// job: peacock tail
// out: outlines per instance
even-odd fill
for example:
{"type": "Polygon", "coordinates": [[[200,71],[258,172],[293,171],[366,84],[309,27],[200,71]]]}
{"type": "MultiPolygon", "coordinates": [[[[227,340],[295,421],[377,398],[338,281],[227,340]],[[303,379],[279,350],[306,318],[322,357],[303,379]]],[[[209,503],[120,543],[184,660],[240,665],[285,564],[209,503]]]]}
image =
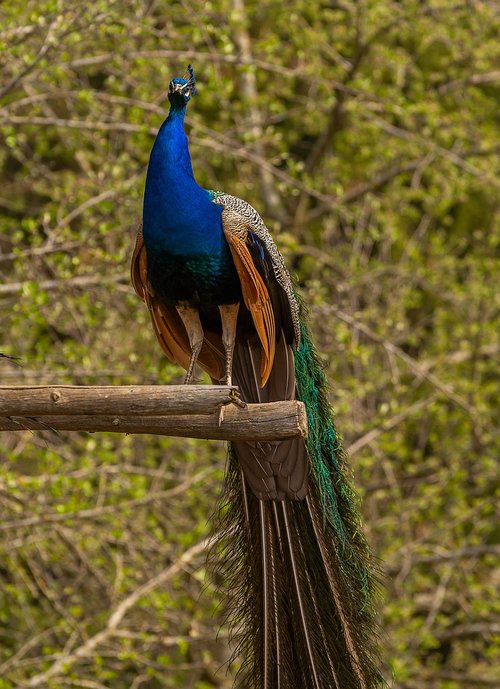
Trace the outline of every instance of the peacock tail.
{"type": "Polygon", "coordinates": [[[296,397],[306,404],[309,428],[307,446],[310,463],[309,495],[303,500],[266,501],[257,499],[248,488],[232,444],[229,445],[226,479],[220,502],[210,560],[224,591],[226,619],[235,645],[234,658],[241,662],[235,686],[247,689],[370,689],[386,686],[379,669],[378,634],[374,604],[379,580],[379,573],[362,532],[358,498],[351,484],[346,454],[334,422],[325,375],[308,330],[304,305],[300,304],[301,339],[295,357],[296,397]]]}

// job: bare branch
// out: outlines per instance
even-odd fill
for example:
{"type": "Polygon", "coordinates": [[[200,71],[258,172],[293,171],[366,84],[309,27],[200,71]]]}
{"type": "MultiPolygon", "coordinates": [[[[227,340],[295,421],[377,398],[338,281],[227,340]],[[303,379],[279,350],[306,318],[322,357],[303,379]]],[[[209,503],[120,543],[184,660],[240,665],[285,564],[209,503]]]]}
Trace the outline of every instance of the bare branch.
{"type": "MultiPolygon", "coordinates": [[[[498,687],[499,681],[499,677],[481,677],[476,674],[472,675],[468,675],[460,672],[450,672],[443,671],[434,673],[434,677],[445,680],[462,684],[468,688],[473,687],[476,685],[498,687]]],[[[420,689],[420,684],[418,688],[420,689]]]]}
{"type": "Polygon", "coordinates": [[[205,479],[214,470],[206,469],[190,477],[183,482],[172,488],[160,491],[152,492],[143,497],[124,501],[115,504],[102,506],[64,513],[51,513],[45,510],[44,514],[0,523],[0,531],[10,531],[14,529],[27,528],[48,524],[66,523],[70,521],[97,520],[110,514],[114,514],[123,510],[129,511],[133,508],[141,507],[155,501],[163,501],[184,493],[187,489],[205,479]]]}
{"type": "Polygon", "coordinates": [[[92,655],[95,649],[107,641],[119,627],[128,611],[135,606],[138,601],[158,587],[163,585],[181,571],[206,549],[209,539],[203,539],[184,552],[182,556],[169,566],[137,588],[122,601],[114,610],[108,619],[106,627],[89,638],[78,648],[73,652],[61,655],[48,670],[33,676],[26,682],[25,686],[31,688],[45,686],[47,681],[63,672],[80,660],[87,658],[92,655]]]}
{"type": "MultiPolygon", "coordinates": [[[[488,180],[488,182],[497,187],[499,186],[498,180],[493,176],[468,162],[465,158],[469,153],[460,153],[456,151],[445,148],[441,146],[431,139],[426,139],[419,135],[411,131],[392,124],[377,116],[373,116],[366,108],[365,111],[360,111],[360,116],[365,116],[375,122],[387,133],[398,138],[408,141],[415,142],[424,147],[428,152],[449,160],[457,166],[475,177],[488,180]]],[[[477,152],[472,154],[477,156],[477,152]]]]}
{"type": "Polygon", "coordinates": [[[367,445],[371,443],[382,434],[394,428],[409,417],[425,408],[431,404],[437,399],[437,395],[433,395],[411,405],[398,414],[393,416],[378,427],[372,429],[353,442],[348,448],[349,455],[353,455],[367,445]]]}
{"type": "MultiPolygon", "coordinates": [[[[452,551],[447,551],[440,553],[434,553],[427,555],[413,554],[411,553],[406,555],[407,561],[412,567],[423,564],[438,564],[446,562],[455,562],[464,559],[471,559],[490,555],[495,556],[500,555],[500,546],[496,545],[481,545],[479,546],[468,546],[452,551]]],[[[397,573],[401,568],[401,562],[388,563],[384,566],[384,570],[390,574],[397,573]]]]}
{"type": "MultiPolygon", "coordinates": [[[[338,207],[339,199],[331,195],[322,193],[294,178],[283,170],[276,167],[260,156],[250,151],[244,146],[229,142],[224,144],[221,135],[217,141],[212,135],[208,138],[197,137],[192,135],[190,141],[209,148],[226,153],[236,157],[250,161],[270,171],[272,175],[289,185],[322,202],[329,207],[338,207]]],[[[87,121],[53,117],[0,115],[0,124],[49,126],[54,127],[93,131],[117,131],[131,133],[145,131],[155,137],[157,133],[157,128],[125,122],[87,121]]]]}
{"type": "Polygon", "coordinates": [[[128,188],[134,184],[139,177],[139,174],[135,174],[123,183],[119,189],[109,189],[95,196],[88,199],[73,209],[65,216],[58,221],[57,224],[51,232],[54,234],[62,227],[69,224],[76,218],[90,208],[100,203],[114,198],[124,193],[128,188]]]}
{"type": "Polygon", "coordinates": [[[437,636],[443,640],[452,639],[462,637],[487,636],[495,634],[500,634],[500,623],[485,621],[483,622],[479,622],[466,624],[456,625],[442,631],[437,636]]]}
{"type": "Polygon", "coordinates": [[[445,94],[463,87],[473,86],[477,86],[485,84],[500,82],[500,70],[496,70],[490,72],[471,75],[463,78],[457,79],[442,85],[438,88],[438,92],[440,95],[445,94]]]}
{"type": "Polygon", "coordinates": [[[50,25],[42,45],[33,60],[26,65],[20,72],[12,77],[0,90],[0,98],[1,98],[11,91],[27,74],[33,70],[40,61],[47,53],[57,43],[54,39],[54,35],[55,31],[60,24],[63,16],[58,16],[50,25]]]}
{"type": "Polygon", "coordinates": [[[476,411],[465,400],[455,393],[452,387],[441,382],[438,378],[400,348],[389,341],[378,335],[365,324],[360,322],[334,305],[329,305],[324,307],[320,307],[320,310],[327,310],[335,313],[337,317],[366,335],[370,339],[380,344],[388,351],[404,361],[417,377],[425,379],[429,382],[438,390],[448,398],[468,412],[474,418],[477,416],[476,411]]]}
{"type": "Polygon", "coordinates": [[[77,241],[72,241],[61,244],[54,244],[47,246],[37,247],[4,254],[0,254],[0,263],[22,258],[46,255],[47,254],[59,252],[65,252],[78,247],[81,246],[81,242],[77,241]]]}
{"type": "MultiPolygon", "coordinates": [[[[70,287],[87,288],[87,287],[118,283],[129,283],[130,279],[128,273],[114,275],[99,275],[77,276],[67,280],[62,280],[61,279],[36,281],[36,287],[40,290],[48,290],[59,289],[66,290],[70,287]]],[[[0,296],[14,295],[21,291],[33,283],[30,281],[0,285],[0,296]]]]}
{"type": "MultiPolygon", "coordinates": [[[[262,124],[262,116],[258,106],[258,97],[256,76],[254,70],[244,70],[240,76],[241,90],[244,98],[247,102],[249,125],[246,129],[252,133],[252,148],[259,157],[265,158],[265,152],[262,140],[263,129],[262,124]]],[[[247,28],[245,0],[233,0],[233,5],[236,22],[234,33],[239,55],[242,59],[249,64],[253,61],[250,37],[247,28]]],[[[276,217],[282,216],[282,209],[279,196],[274,188],[272,173],[268,168],[259,166],[258,171],[262,196],[267,213],[276,217]]]]}

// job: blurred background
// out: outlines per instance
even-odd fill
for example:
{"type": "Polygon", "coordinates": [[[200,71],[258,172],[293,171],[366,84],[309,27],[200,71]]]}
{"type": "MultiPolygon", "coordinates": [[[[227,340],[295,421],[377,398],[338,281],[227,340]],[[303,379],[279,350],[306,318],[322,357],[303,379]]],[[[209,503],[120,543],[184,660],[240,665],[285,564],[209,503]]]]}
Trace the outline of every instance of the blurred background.
{"type": "MultiPolygon", "coordinates": [[[[498,198],[500,6],[485,0],[323,0],[104,1],[5,0],[0,7],[0,352],[21,357],[20,366],[0,358],[1,384],[41,383],[110,384],[181,383],[182,372],[163,358],[143,307],[129,286],[128,267],[141,208],[145,171],[154,136],[166,114],[168,81],[192,63],[198,78],[198,94],[189,105],[187,126],[198,183],[244,197],[262,213],[309,305],[311,324],[332,388],[331,396],[362,498],[366,533],[387,574],[382,603],[383,645],[391,686],[407,689],[481,689],[500,686],[497,662],[500,629],[495,502],[499,343],[498,250],[500,231],[493,225],[498,198]]],[[[234,671],[217,594],[206,575],[204,546],[223,475],[226,452],[220,442],[55,432],[3,434],[0,449],[0,689],[25,687],[97,689],[230,688],[234,671]]]]}

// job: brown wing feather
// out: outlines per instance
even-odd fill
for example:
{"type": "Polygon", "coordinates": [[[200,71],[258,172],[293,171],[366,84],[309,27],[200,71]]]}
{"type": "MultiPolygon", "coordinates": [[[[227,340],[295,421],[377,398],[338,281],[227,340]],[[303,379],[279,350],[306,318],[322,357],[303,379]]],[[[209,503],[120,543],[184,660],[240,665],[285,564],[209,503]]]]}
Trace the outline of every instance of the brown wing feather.
{"type": "Polygon", "coordinates": [[[261,387],[265,385],[272,370],[275,354],[276,340],[275,319],[271,301],[267,288],[255,266],[251,255],[245,241],[241,237],[245,235],[239,230],[237,235],[223,211],[223,228],[241,284],[243,299],[246,306],[250,313],[262,346],[263,352],[261,359],[260,369],[261,387]]]}
{"type": "Polygon", "coordinates": [[[145,302],[146,300],[147,272],[146,261],[146,254],[143,239],[142,226],[139,226],[131,262],[131,282],[138,296],[145,302]]]}
{"type": "MultiPolygon", "coordinates": [[[[174,306],[167,305],[156,296],[148,280],[147,273],[147,256],[142,234],[142,228],[139,228],[131,264],[131,278],[134,289],[138,295],[146,304],[150,313],[155,334],[162,349],[169,360],[187,370],[190,361],[191,351],[188,337],[184,326],[174,306]]],[[[224,359],[222,342],[211,334],[204,344],[198,358],[198,364],[213,378],[218,380],[222,378],[224,369],[224,359]]]]}

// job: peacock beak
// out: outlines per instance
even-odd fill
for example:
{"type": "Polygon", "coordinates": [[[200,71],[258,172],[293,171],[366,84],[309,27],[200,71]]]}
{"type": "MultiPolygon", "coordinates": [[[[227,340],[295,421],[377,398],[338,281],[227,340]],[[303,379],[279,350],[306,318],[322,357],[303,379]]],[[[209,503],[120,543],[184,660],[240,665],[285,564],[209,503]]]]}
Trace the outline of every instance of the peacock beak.
{"type": "Polygon", "coordinates": [[[171,93],[180,92],[182,92],[184,88],[185,85],[183,84],[175,83],[171,83],[169,89],[171,93]]]}

